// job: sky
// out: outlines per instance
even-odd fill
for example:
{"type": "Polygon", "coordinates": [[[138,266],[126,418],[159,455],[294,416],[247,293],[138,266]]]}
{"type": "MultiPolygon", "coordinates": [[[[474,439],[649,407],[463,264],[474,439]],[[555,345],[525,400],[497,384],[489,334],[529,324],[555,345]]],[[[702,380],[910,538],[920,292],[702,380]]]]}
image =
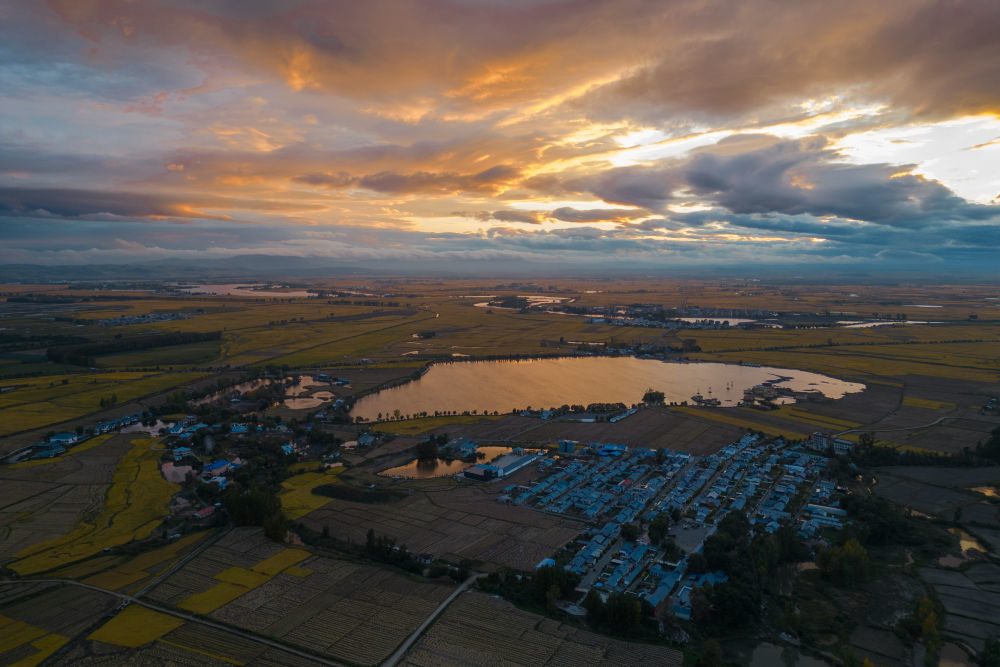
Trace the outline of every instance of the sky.
{"type": "Polygon", "coordinates": [[[602,270],[737,266],[1000,271],[1000,3],[995,0],[800,0],[364,0],[320,1],[194,0],[29,0],[0,3],[0,263],[87,264],[260,255],[326,258],[374,268],[406,265],[487,267],[508,264],[602,270]]]}

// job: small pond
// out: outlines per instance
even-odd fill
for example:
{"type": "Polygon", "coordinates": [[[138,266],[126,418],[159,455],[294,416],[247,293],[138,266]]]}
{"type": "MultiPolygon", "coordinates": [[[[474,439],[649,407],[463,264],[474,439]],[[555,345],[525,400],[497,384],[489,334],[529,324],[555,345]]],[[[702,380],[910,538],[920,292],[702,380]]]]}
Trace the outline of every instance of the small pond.
{"type": "Polygon", "coordinates": [[[389,477],[400,477],[414,479],[425,479],[449,476],[460,473],[466,469],[478,463],[487,463],[504,454],[512,452],[512,448],[499,446],[480,446],[477,451],[485,456],[473,462],[456,459],[447,461],[442,459],[414,460],[404,465],[381,471],[379,475],[389,477]]]}

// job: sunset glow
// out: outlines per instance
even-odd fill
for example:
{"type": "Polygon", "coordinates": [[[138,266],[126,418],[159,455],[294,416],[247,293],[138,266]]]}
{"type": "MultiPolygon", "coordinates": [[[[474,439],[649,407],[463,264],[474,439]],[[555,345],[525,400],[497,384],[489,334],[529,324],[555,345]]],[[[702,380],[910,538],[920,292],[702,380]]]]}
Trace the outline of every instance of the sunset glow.
{"type": "Polygon", "coordinates": [[[528,262],[543,265],[632,268],[783,261],[816,264],[991,266],[1000,246],[1000,3],[974,0],[822,3],[720,2],[421,0],[254,2],[53,0],[0,6],[0,216],[0,263],[82,264],[266,254],[366,261],[528,262]]]}

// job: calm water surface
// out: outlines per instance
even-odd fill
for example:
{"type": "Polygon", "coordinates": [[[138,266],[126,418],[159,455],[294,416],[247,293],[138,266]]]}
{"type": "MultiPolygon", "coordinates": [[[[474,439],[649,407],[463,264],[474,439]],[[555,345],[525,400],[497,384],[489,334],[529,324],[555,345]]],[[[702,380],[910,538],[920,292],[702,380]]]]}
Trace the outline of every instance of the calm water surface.
{"type": "Polygon", "coordinates": [[[498,411],[502,413],[530,407],[538,409],[596,402],[638,404],[648,388],[664,392],[667,402],[689,401],[697,393],[720,400],[723,406],[732,406],[742,399],[744,390],[769,380],[787,378],[777,385],[797,390],[816,390],[831,398],[864,390],[864,385],[798,370],[713,363],[671,363],[631,357],[581,357],[514,361],[477,361],[436,364],[418,380],[363,397],[356,404],[351,414],[373,420],[379,415],[392,415],[397,408],[404,415],[440,411],[498,411]]]}
{"type": "Polygon", "coordinates": [[[424,460],[414,460],[407,464],[382,471],[379,475],[390,477],[401,477],[413,479],[424,479],[448,476],[457,474],[478,463],[487,463],[500,456],[512,452],[512,447],[483,446],[478,448],[478,452],[482,453],[486,457],[473,462],[458,460],[445,461],[440,459],[424,460]]]}

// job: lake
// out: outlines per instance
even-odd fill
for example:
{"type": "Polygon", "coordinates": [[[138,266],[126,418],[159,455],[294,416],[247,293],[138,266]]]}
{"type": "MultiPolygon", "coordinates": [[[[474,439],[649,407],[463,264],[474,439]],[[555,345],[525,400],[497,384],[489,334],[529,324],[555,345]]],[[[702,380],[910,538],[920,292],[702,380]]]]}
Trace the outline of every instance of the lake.
{"type": "Polygon", "coordinates": [[[765,382],[783,379],[775,385],[799,391],[815,390],[833,399],[864,390],[865,386],[806,371],[715,363],[667,363],[657,360],[628,357],[574,357],[512,361],[469,361],[435,364],[418,380],[362,397],[353,407],[352,416],[375,420],[379,415],[388,416],[399,410],[402,415],[441,411],[509,412],[528,408],[543,409],[565,405],[620,402],[628,405],[639,403],[647,389],[662,391],[667,402],[690,401],[693,394],[719,399],[722,406],[734,406],[742,399],[744,390],[765,382]]]}

